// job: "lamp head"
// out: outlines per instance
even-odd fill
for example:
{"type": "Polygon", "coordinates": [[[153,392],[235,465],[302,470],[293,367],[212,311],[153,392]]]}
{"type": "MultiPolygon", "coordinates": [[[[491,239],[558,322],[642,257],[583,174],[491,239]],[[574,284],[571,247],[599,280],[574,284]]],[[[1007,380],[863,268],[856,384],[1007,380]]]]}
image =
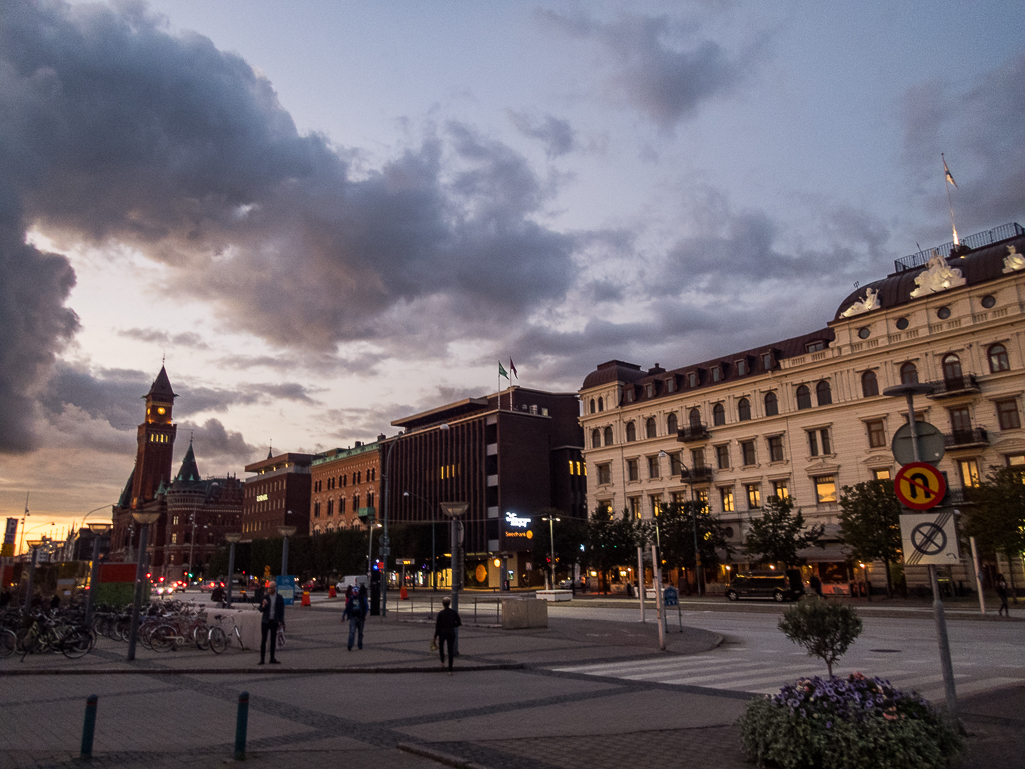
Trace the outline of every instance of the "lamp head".
{"type": "Polygon", "coordinates": [[[242,536],[241,533],[232,532],[225,534],[225,538],[229,543],[234,544],[240,541],[242,536]]]}
{"type": "Polygon", "coordinates": [[[94,534],[99,535],[105,534],[112,528],[112,524],[99,522],[101,523],[89,523],[88,527],[94,534]]]}
{"type": "Polygon", "coordinates": [[[133,517],[139,524],[154,524],[160,517],[160,512],[146,512],[137,510],[132,512],[133,517]]]}

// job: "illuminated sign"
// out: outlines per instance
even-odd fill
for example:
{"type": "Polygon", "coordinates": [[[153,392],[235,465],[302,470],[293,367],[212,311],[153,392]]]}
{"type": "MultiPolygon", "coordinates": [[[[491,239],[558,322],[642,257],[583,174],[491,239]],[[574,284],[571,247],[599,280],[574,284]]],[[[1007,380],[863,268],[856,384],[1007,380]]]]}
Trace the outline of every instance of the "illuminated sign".
{"type": "Polygon", "coordinates": [[[256,500],[258,502],[263,502],[268,501],[269,497],[269,495],[265,493],[257,495],[256,500]]]}
{"type": "Polygon", "coordinates": [[[507,512],[505,517],[507,525],[514,528],[526,529],[532,520],[529,518],[521,517],[511,512],[507,512]]]}

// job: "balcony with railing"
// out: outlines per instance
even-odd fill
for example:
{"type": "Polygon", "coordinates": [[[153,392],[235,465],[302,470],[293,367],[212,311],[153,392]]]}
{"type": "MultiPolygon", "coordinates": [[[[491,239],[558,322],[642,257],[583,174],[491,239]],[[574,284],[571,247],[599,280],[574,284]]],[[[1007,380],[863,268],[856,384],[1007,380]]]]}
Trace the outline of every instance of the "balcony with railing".
{"type": "Polygon", "coordinates": [[[940,399],[978,393],[981,391],[975,374],[966,374],[959,377],[954,377],[930,383],[934,387],[934,391],[926,397],[932,399],[940,399]]]}
{"type": "Polygon", "coordinates": [[[961,449],[985,447],[989,444],[987,431],[983,428],[974,428],[966,430],[958,430],[944,434],[944,441],[946,449],[961,449]]]}
{"type": "Polygon", "coordinates": [[[691,424],[683,427],[678,430],[678,441],[683,443],[707,440],[710,436],[706,425],[702,424],[691,424]]]}
{"type": "Polygon", "coordinates": [[[712,480],[712,467],[703,466],[701,467],[687,468],[683,468],[681,474],[681,482],[693,484],[709,484],[712,480]]]}

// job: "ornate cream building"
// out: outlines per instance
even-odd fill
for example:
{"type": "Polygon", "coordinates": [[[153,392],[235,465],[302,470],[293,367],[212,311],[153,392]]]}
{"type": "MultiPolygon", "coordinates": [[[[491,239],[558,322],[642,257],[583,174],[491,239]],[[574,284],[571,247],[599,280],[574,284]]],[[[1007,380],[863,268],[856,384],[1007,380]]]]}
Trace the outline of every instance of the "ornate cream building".
{"type": "MultiPolygon", "coordinates": [[[[602,364],[586,377],[581,389],[590,510],[600,505],[648,520],[663,501],[702,497],[725,524],[738,547],[768,496],[789,494],[811,522],[826,523],[827,547],[806,552],[810,565],[828,582],[848,582],[852,575],[837,539],[840,489],[874,478],[892,478],[899,468],[889,448],[894,431],[906,422],[906,401],[882,395],[886,388],[906,382],[936,383],[934,394],[916,398],[916,414],[944,432],[946,453],[938,467],[946,474],[953,504],[994,465],[1025,464],[1025,432],[1022,428],[1025,343],[1025,230],[1013,224],[969,237],[946,258],[926,251],[897,261],[895,273],[849,294],[825,327],[797,337],[666,370],[657,364],[649,369],[615,360],[602,364]]],[[[909,585],[924,581],[924,567],[908,569],[909,585]]],[[[866,567],[876,586],[883,584],[882,566],[866,567]]],[[[725,575],[706,574],[713,583],[725,575]]],[[[965,579],[956,568],[952,579],[965,579]]]]}

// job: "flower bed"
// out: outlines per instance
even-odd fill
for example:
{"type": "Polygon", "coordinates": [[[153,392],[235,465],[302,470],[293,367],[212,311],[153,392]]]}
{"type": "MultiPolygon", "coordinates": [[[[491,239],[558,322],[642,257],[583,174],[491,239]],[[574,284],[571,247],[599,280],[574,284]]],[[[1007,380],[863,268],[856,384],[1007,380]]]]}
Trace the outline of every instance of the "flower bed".
{"type": "Polygon", "coordinates": [[[758,766],[775,766],[784,769],[939,769],[950,766],[963,747],[963,740],[956,727],[917,693],[900,691],[886,681],[855,673],[847,678],[836,677],[803,679],[784,687],[777,695],[753,701],[739,721],[744,748],[758,766]]]}

